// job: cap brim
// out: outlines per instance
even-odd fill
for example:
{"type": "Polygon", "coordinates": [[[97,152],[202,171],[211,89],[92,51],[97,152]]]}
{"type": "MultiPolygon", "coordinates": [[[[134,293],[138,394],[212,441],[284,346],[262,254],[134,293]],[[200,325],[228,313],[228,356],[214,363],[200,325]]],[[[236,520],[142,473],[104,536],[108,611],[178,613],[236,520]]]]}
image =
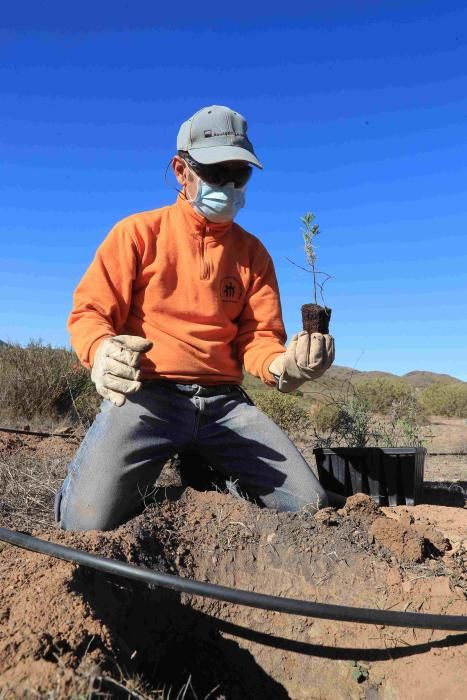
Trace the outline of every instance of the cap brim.
{"type": "Polygon", "coordinates": [[[212,164],[230,161],[240,161],[247,162],[263,170],[263,167],[256,157],[249,151],[241,147],[233,146],[215,146],[199,148],[192,148],[188,150],[189,155],[200,164],[212,164]]]}

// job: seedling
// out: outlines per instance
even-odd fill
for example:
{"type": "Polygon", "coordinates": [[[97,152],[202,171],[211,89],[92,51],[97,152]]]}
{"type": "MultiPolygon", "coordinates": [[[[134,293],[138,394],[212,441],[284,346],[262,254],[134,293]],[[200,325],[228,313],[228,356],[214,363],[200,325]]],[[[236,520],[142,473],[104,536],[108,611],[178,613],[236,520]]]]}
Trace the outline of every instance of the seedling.
{"type": "Polygon", "coordinates": [[[304,330],[310,333],[329,333],[329,323],[332,310],[325,305],[323,291],[324,285],[331,276],[316,269],[317,257],[314,238],[320,233],[318,224],[314,223],[315,217],[313,212],[308,212],[300,219],[305,227],[302,231],[303,235],[307,268],[298,265],[288,258],[289,262],[312,274],[313,278],[313,282],[314,302],[305,304],[301,307],[303,327],[304,330]],[[318,305],[318,289],[323,305],[318,305]],[[324,279],[320,282],[317,276],[324,276],[324,279]]]}

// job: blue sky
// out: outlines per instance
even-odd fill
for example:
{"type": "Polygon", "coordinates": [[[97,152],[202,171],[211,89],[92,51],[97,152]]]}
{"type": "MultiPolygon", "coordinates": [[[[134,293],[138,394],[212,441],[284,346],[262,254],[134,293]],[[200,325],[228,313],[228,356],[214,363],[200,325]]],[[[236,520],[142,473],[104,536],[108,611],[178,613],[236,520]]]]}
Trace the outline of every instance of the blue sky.
{"type": "Polygon", "coordinates": [[[265,170],[254,173],[238,223],[262,239],[274,259],[280,286],[284,318],[289,336],[301,329],[300,305],[312,299],[311,277],[286,261],[304,262],[300,217],[308,210],[315,212],[321,231],[318,242],[319,268],[333,276],[327,285],[326,303],[333,308],[332,332],[336,340],[336,363],[364,370],[383,370],[401,374],[414,369],[445,372],[467,381],[467,9],[462,1],[269,2],[266,15],[259,4],[237,2],[225,9],[213,4],[179,2],[168,10],[153,2],[18,2],[1,9],[0,40],[0,338],[25,343],[33,337],[57,345],[69,345],[65,326],[73,290],[102,240],[116,221],[134,212],[160,207],[175,200],[174,179],[164,182],[164,170],[174,150],[178,126],[200,107],[211,104],[231,105],[248,119],[249,133],[265,170]]]}

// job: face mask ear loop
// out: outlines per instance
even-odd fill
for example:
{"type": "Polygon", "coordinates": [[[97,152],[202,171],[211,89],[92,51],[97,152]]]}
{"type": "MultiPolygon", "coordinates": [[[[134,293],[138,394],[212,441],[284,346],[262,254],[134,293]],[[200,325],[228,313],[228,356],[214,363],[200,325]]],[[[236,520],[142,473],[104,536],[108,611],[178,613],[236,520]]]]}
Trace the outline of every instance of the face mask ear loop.
{"type": "Polygon", "coordinates": [[[167,174],[169,169],[173,162],[174,158],[173,156],[169,161],[165,170],[164,179],[164,184],[172,189],[173,189],[179,194],[186,199],[188,199],[187,198],[184,191],[172,186],[167,184],[167,174]]]}
{"type": "Polygon", "coordinates": [[[189,171],[196,180],[197,184],[197,187],[196,192],[194,198],[190,199],[187,195],[185,195],[185,199],[192,204],[196,199],[197,195],[199,191],[201,179],[197,174],[193,172],[186,161],[184,161],[189,171]]]}

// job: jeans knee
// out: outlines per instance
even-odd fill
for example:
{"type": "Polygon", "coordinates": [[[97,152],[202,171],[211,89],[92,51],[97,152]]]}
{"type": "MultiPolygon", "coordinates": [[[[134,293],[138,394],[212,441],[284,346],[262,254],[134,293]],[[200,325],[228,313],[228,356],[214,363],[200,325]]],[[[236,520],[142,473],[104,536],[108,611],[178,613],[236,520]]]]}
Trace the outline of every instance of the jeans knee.
{"type": "Polygon", "coordinates": [[[105,518],[101,517],[98,513],[92,513],[78,507],[74,508],[68,508],[61,518],[58,524],[61,529],[73,532],[80,532],[93,530],[100,531],[110,530],[118,526],[119,523],[114,523],[105,518]]]}
{"type": "Polygon", "coordinates": [[[115,527],[119,524],[109,519],[102,509],[88,504],[84,504],[75,499],[69,499],[67,492],[66,479],[64,483],[55,495],[54,512],[54,516],[55,522],[60,529],[68,531],[109,530],[115,527]]]}

